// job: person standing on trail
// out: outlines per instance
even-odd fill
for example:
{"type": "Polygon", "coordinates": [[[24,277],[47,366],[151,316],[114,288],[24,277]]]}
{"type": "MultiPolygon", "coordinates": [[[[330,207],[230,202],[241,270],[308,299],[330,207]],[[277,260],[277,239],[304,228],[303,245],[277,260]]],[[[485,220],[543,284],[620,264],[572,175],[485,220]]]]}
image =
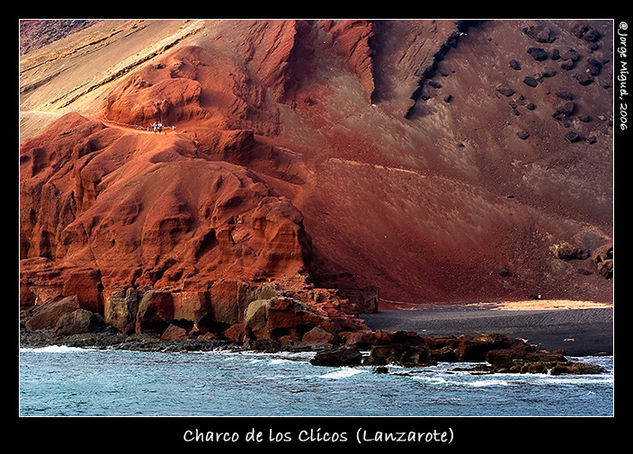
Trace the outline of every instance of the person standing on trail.
{"type": "Polygon", "coordinates": [[[159,122],[158,125],[158,133],[160,134],[162,132],[163,126],[161,122],[159,122]]]}
{"type": "Polygon", "coordinates": [[[154,132],[155,134],[157,129],[157,124],[155,121],[152,126],[152,128],[154,132]]]}

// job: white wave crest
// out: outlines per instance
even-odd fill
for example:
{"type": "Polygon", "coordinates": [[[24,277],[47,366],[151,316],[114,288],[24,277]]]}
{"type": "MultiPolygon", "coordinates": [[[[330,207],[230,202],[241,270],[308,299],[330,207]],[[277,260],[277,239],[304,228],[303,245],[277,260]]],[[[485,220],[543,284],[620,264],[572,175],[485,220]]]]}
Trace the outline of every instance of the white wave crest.
{"type": "Polygon", "coordinates": [[[337,379],[342,379],[350,377],[365,372],[356,368],[344,367],[320,376],[320,378],[337,379]]]}
{"type": "Polygon", "coordinates": [[[33,348],[20,348],[20,352],[30,352],[53,353],[57,353],[80,352],[85,352],[94,351],[97,349],[90,348],[86,348],[74,347],[62,345],[48,345],[48,346],[33,348]]]}

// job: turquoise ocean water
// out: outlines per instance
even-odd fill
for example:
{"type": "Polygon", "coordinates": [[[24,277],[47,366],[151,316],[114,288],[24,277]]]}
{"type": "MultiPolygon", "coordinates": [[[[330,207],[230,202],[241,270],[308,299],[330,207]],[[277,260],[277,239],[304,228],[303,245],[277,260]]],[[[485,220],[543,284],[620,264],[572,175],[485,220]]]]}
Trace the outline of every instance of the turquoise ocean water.
{"type": "Polygon", "coordinates": [[[468,363],[441,363],[437,366],[413,369],[389,366],[390,374],[375,374],[370,366],[333,368],[312,366],[309,362],[314,353],[267,353],[219,351],[191,353],[170,353],[83,349],[59,346],[36,348],[21,348],[19,354],[19,416],[613,416],[613,356],[569,358],[602,365],[608,372],[600,375],[566,376],[499,374],[483,375],[450,371],[456,367],[469,367],[468,363]]]}

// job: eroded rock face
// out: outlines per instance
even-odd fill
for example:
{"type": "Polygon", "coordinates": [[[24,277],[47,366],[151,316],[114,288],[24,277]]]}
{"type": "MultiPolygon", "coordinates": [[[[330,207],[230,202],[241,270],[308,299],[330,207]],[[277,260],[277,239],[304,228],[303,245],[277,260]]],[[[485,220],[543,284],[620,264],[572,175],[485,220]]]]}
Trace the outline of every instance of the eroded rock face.
{"type": "Polygon", "coordinates": [[[173,319],[174,313],[173,297],[171,293],[166,291],[162,291],[150,290],[144,294],[139,304],[136,320],[135,330],[137,334],[144,333],[152,333],[159,334],[163,333],[173,319]]]}
{"type": "MultiPolygon", "coordinates": [[[[102,125],[71,113],[58,121],[39,137],[22,145],[22,195],[21,230],[22,279],[25,295],[42,293],[44,286],[59,296],[76,295],[81,308],[104,314],[107,295],[117,289],[134,286],[184,288],[195,293],[178,296],[175,309],[185,311],[184,317],[199,322],[210,309],[204,298],[194,291],[206,291],[212,283],[226,276],[238,276],[245,280],[279,279],[295,277],[305,268],[311,252],[309,236],[304,232],[302,215],[287,199],[273,195],[268,187],[246,169],[221,162],[184,160],[196,149],[191,141],[170,137],[164,141],[149,135],[103,134],[102,125]],[[31,171],[36,154],[46,161],[45,172],[31,171]],[[84,152],[70,152],[76,142],[90,144],[84,152]],[[89,264],[79,269],[75,264],[89,264]],[[195,316],[186,311],[198,311],[195,316]]],[[[231,303],[222,309],[222,298],[216,298],[215,319],[230,324],[237,321],[237,310],[231,303]]],[[[211,286],[211,294],[222,292],[211,286]]]]}
{"type": "Polygon", "coordinates": [[[326,317],[317,313],[298,300],[285,297],[275,297],[267,300],[262,299],[251,302],[245,311],[244,320],[247,335],[250,339],[267,340],[276,340],[293,332],[303,335],[327,321],[326,317]]]}

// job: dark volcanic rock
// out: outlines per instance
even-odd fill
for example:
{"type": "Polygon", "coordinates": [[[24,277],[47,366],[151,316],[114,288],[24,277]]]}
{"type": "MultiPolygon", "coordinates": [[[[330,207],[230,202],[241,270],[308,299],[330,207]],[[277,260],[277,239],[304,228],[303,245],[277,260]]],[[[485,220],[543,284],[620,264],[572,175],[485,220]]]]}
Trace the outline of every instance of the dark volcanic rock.
{"type": "Polygon", "coordinates": [[[364,364],[382,366],[389,364],[396,364],[408,367],[425,366],[434,364],[430,349],[424,345],[409,345],[395,343],[397,344],[379,345],[372,346],[369,357],[364,364]]]}
{"type": "Polygon", "coordinates": [[[314,365],[320,366],[337,367],[361,365],[362,355],[356,348],[350,347],[345,347],[334,350],[321,352],[317,353],[310,363],[314,365]]]}
{"type": "Polygon", "coordinates": [[[532,77],[530,76],[528,76],[524,78],[523,82],[527,85],[531,87],[535,87],[538,85],[538,81],[532,77]]]}
{"type": "Polygon", "coordinates": [[[547,53],[544,49],[532,47],[527,50],[527,53],[532,56],[535,60],[539,61],[543,61],[547,59],[548,55],[547,53]]]}
{"type": "Polygon", "coordinates": [[[507,97],[512,96],[515,92],[513,89],[506,86],[500,86],[495,89],[498,91],[498,92],[507,97]]]}
{"type": "Polygon", "coordinates": [[[572,115],[575,110],[575,103],[570,101],[557,107],[555,111],[552,116],[558,120],[561,120],[572,115]]]}
{"type": "Polygon", "coordinates": [[[557,97],[561,98],[562,99],[568,100],[570,101],[574,99],[574,95],[570,92],[566,90],[557,90],[555,93],[557,97]]]}
{"type": "Polygon", "coordinates": [[[557,258],[567,261],[572,260],[583,260],[589,258],[590,254],[588,250],[578,247],[574,246],[567,242],[563,242],[553,246],[552,249],[557,258]]]}
{"type": "Polygon", "coordinates": [[[511,68],[517,70],[521,70],[521,66],[519,62],[516,60],[512,59],[511,61],[510,59],[509,65],[511,68]]]}
{"type": "Polygon", "coordinates": [[[545,78],[549,78],[553,77],[557,74],[556,70],[549,68],[551,69],[547,69],[541,72],[541,76],[545,78]]]}
{"type": "Polygon", "coordinates": [[[569,142],[574,143],[575,143],[581,140],[581,138],[579,134],[577,132],[573,131],[568,131],[565,135],[566,138],[569,142]]]}
{"type": "Polygon", "coordinates": [[[459,361],[472,362],[481,362],[486,361],[486,356],[489,351],[497,349],[504,349],[512,347],[521,341],[515,339],[511,339],[499,334],[472,334],[470,335],[463,335],[459,337],[459,342],[456,350],[456,354],[459,361]]]}
{"type": "Polygon", "coordinates": [[[499,266],[498,270],[498,274],[503,277],[507,277],[511,275],[510,271],[505,267],[503,266],[499,266]]]}
{"type": "Polygon", "coordinates": [[[561,64],[561,69],[568,71],[574,68],[575,67],[575,63],[571,61],[566,61],[561,64]]]}
{"type": "Polygon", "coordinates": [[[590,84],[595,80],[591,76],[585,73],[581,73],[575,76],[579,84],[585,86],[590,84]]]}
{"type": "Polygon", "coordinates": [[[550,43],[555,41],[556,37],[554,33],[551,28],[546,25],[542,24],[532,25],[528,27],[523,28],[522,31],[527,35],[536,41],[540,43],[550,43]]]}
{"type": "Polygon", "coordinates": [[[529,137],[529,133],[525,131],[519,131],[518,133],[517,131],[517,135],[520,139],[524,140],[528,138],[529,137]]]}
{"type": "Polygon", "coordinates": [[[581,59],[581,55],[574,49],[570,49],[560,56],[564,60],[569,60],[575,63],[581,59]]]}

